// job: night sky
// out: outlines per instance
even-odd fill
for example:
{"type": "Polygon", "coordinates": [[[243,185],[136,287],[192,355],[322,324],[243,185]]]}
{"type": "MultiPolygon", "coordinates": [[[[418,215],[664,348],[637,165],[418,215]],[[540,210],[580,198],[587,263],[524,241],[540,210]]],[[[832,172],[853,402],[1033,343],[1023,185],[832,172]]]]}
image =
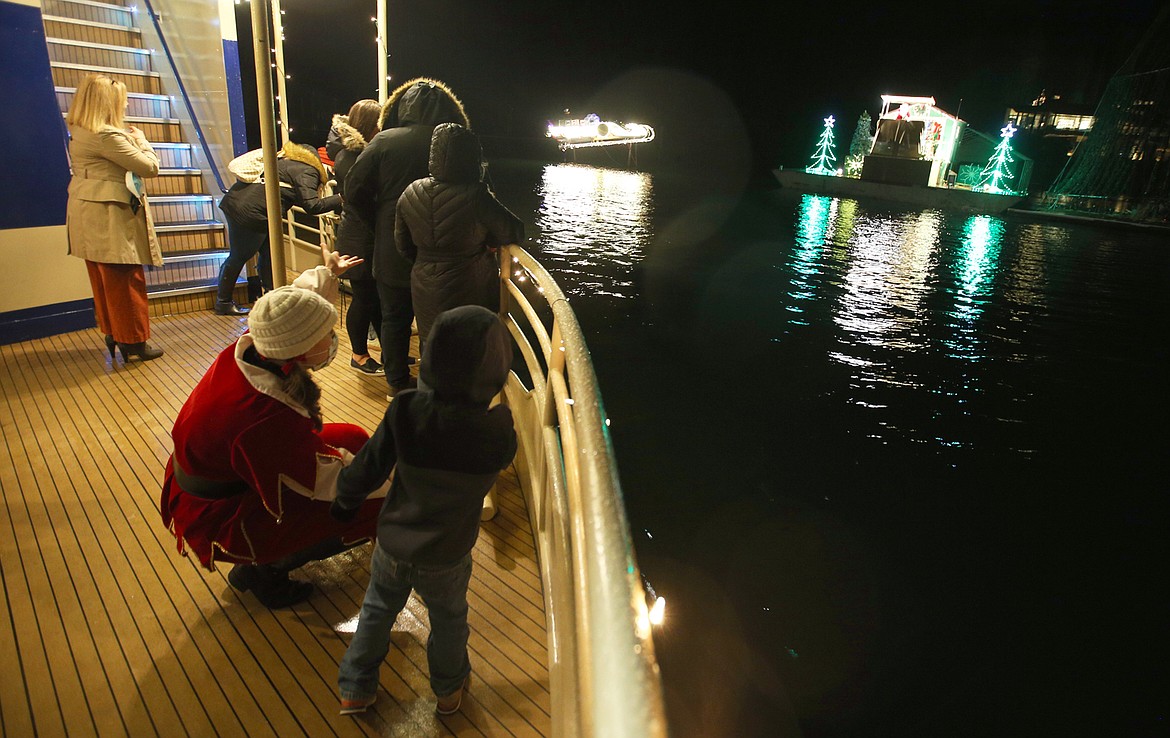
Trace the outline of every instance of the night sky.
{"type": "MultiPolygon", "coordinates": [[[[1121,65],[1165,2],[1153,0],[934,3],[711,3],[702,12],[662,3],[540,3],[529,0],[489,3],[462,0],[388,2],[391,85],[421,74],[444,80],[461,96],[488,152],[509,142],[541,139],[546,121],[567,107],[577,114],[596,112],[604,118],[649,123],[660,133],[655,145],[662,160],[707,170],[721,158],[747,157],[755,167],[804,166],[826,115],[838,118],[838,140],[847,141],[862,110],[877,116],[881,94],[934,95],[939,105],[990,135],[999,130],[1007,107],[1025,105],[1043,89],[1075,102],[1094,106],[1110,76],[1121,65]]],[[[369,0],[284,0],[287,58],[293,138],[316,146],[323,143],[331,112],[345,112],[354,100],[376,96],[375,4],[369,0]]],[[[250,69],[250,21],[246,3],[237,12],[244,66],[250,69]]]]}

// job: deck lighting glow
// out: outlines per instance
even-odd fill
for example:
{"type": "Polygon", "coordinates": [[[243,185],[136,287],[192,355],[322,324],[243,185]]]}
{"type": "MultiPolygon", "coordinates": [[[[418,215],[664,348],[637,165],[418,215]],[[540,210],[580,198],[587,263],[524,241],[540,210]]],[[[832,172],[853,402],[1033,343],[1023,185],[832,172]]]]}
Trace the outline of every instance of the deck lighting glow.
{"type": "Polygon", "coordinates": [[[649,612],[649,620],[651,624],[657,626],[662,624],[664,620],[664,615],[666,603],[664,597],[659,596],[654,603],[649,612]]]}
{"type": "Polygon", "coordinates": [[[335,632],[341,633],[352,634],[356,632],[356,630],[360,615],[360,611],[359,614],[355,614],[352,618],[336,625],[334,627],[335,632]]]}

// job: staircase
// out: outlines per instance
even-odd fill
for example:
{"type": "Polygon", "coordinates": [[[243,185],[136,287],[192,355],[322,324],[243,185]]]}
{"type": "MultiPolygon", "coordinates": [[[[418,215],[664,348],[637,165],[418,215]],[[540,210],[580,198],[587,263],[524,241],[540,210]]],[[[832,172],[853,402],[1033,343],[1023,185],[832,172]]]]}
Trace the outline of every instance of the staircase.
{"type": "MultiPolygon", "coordinates": [[[[58,103],[63,115],[69,109],[79,81],[92,72],[103,73],[126,84],[129,98],[126,122],[142,130],[162,160],[159,177],[144,179],[164,263],[162,267],[145,269],[151,317],[212,309],[219,267],[228,254],[225,227],[219,219],[215,195],[209,194],[204,173],[194,165],[193,149],[172,109],[173,99],[162,90],[160,76],[152,67],[157,57],[152,50],[143,48],[136,10],[123,4],[134,0],[99,2],[92,0],[45,0],[42,9],[50,62],[58,103]]],[[[246,274],[236,284],[236,301],[247,302],[246,274]]]]}

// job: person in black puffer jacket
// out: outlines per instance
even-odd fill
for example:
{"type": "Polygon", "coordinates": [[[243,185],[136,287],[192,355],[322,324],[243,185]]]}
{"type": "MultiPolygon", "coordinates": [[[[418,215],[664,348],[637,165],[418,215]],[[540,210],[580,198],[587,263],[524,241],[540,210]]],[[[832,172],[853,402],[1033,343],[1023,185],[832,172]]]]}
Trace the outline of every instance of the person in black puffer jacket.
{"type": "MultiPolygon", "coordinates": [[[[351,368],[370,375],[382,375],[382,365],[368,355],[369,328],[380,334],[382,321],[380,300],[372,269],[373,261],[374,234],[370,225],[364,221],[349,203],[345,202],[337,225],[334,247],[339,253],[364,259],[363,263],[349,270],[347,276],[352,292],[352,302],[346,314],[346,327],[352,346],[351,368]]],[[[335,192],[345,200],[345,187],[348,173],[368,143],[379,132],[378,123],[382,107],[375,99],[364,99],[353,104],[347,115],[334,115],[326,152],[334,160],[335,192]]]]}
{"type": "Polygon", "coordinates": [[[391,395],[413,385],[408,365],[411,327],[414,318],[410,289],[411,264],[398,253],[394,237],[395,210],[399,196],[411,182],[427,176],[432,130],[440,123],[455,122],[469,128],[469,122],[460,101],[446,85],[433,79],[415,78],[396,88],[383,106],[380,124],[382,130],[370,141],[350,170],[345,183],[346,202],[374,231],[374,272],[382,308],[381,347],[385,374],[391,395]]]}
{"type": "Polygon", "coordinates": [[[478,137],[470,130],[453,122],[437,125],[433,133],[429,165],[431,176],[416,181],[407,187],[398,201],[395,235],[398,251],[414,265],[411,272],[411,292],[421,345],[425,343],[436,317],[445,310],[463,305],[479,305],[495,312],[499,309],[499,271],[496,255],[498,247],[523,240],[523,226],[520,220],[498,201],[482,178],[482,152],[478,137]]]}
{"type": "MultiPolygon", "coordinates": [[[[268,242],[268,225],[265,188],[262,182],[250,183],[238,182],[221,198],[220,207],[226,217],[230,252],[220,269],[215,313],[223,315],[242,315],[249,312],[233,303],[232,295],[236,280],[248,259],[258,254],[261,283],[265,291],[273,290],[273,279],[268,242]]],[[[280,152],[277,164],[282,214],[286,214],[293,205],[299,206],[312,216],[338,210],[342,203],[338,195],[322,196],[328,179],[324,167],[311,147],[287,141],[280,152]]]]}

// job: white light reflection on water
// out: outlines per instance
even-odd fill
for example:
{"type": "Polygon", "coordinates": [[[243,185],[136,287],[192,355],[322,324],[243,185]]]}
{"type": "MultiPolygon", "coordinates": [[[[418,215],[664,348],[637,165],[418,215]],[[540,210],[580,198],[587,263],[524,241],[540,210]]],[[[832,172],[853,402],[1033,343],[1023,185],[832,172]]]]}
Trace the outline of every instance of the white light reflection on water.
{"type": "Polygon", "coordinates": [[[567,164],[545,166],[537,192],[542,203],[536,215],[535,224],[539,232],[540,258],[556,257],[558,271],[571,277],[560,281],[568,294],[585,294],[632,298],[637,296],[630,274],[643,258],[652,235],[652,180],[650,174],[567,164]]]}
{"type": "Polygon", "coordinates": [[[833,359],[847,365],[869,368],[854,378],[863,381],[884,381],[904,385],[907,379],[901,369],[893,366],[899,354],[920,349],[925,343],[920,324],[924,310],[923,302],[929,291],[928,277],[939,241],[940,214],[936,211],[925,211],[912,216],[860,215],[854,219],[849,237],[849,266],[843,277],[844,291],[834,316],[835,323],[846,332],[842,350],[832,355],[833,359]]]}

